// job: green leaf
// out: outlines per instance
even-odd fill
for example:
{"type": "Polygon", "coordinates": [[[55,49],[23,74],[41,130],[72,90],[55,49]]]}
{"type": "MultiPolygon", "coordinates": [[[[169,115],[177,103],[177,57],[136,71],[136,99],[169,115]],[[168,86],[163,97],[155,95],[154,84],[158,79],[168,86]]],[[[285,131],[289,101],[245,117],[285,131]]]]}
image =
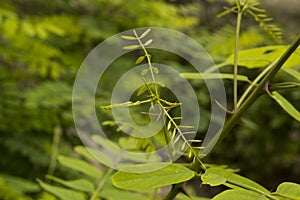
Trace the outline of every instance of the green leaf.
{"type": "Polygon", "coordinates": [[[146,85],[144,85],[140,87],[137,93],[137,96],[139,96],[146,92],[148,88],[146,85]]]}
{"type": "Polygon", "coordinates": [[[149,69],[143,69],[141,73],[141,76],[145,76],[147,74],[148,70],[149,69]]]}
{"type": "Polygon", "coordinates": [[[300,185],[295,183],[289,182],[284,182],[279,185],[275,193],[273,194],[277,194],[284,197],[296,200],[300,200],[300,185]]]}
{"type": "Polygon", "coordinates": [[[13,176],[11,176],[4,174],[0,174],[0,176],[8,186],[14,189],[14,191],[18,192],[22,194],[22,193],[31,192],[36,192],[40,191],[39,185],[37,183],[21,178],[13,176]]]}
{"type": "Polygon", "coordinates": [[[177,164],[171,164],[165,167],[164,166],[169,163],[153,163],[149,164],[145,164],[137,165],[138,170],[142,169],[146,171],[150,171],[152,169],[161,166],[164,167],[155,171],[142,173],[132,173],[120,171],[113,175],[112,182],[114,186],[124,189],[135,190],[146,190],[174,184],[190,180],[194,176],[194,172],[187,168],[181,165],[177,164]]]}
{"type": "Polygon", "coordinates": [[[300,72],[291,68],[283,68],[282,67],[283,71],[287,72],[287,73],[295,78],[299,81],[300,81],[300,72]]]}
{"type": "Polygon", "coordinates": [[[215,196],[212,200],[269,200],[268,198],[263,195],[252,191],[241,189],[230,189],[232,190],[227,190],[215,196]]]}
{"type": "Polygon", "coordinates": [[[136,193],[131,191],[123,190],[115,187],[111,184],[111,180],[109,180],[105,185],[103,189],[100,194],[101,197],[105,199],[114,200],[143,200],[148,199],[146,195],[140,193],[136,193]]]}
{"type": "Polygon", "coordinates": [[[72,190],[59,187],[50,185],[50,184],[45,183],[39,179],[37,180],[41,187],[45,190],[53,194],[58,197],[62,200],[71,200],[69,199],[76,200],[85,200],[85,195],[83,193],[75,191],[72,190]]]}
{"type": "Polygon", "coordinates": [[[299,121],[300,121],[300,112],[288,101],[279,93],[275,91],[273,91],[271,96],[287,113],[295,119],[299,121]]]}
{"type": "Polygon", "coordinates": [[[150,39],[144,43],[144,46],[146,46],[150,45],[153,41],[154,40],[150,39]]]}
{"type": "MultiPolygon", "coordinates": [[[[189,79],[197,79],[201,80],[206,79],[229,79],[233,80],[234,79],[234,75],[233,74],[229,74],[221,73],[220,74],[216,73],[206,73],[202,74],[196,73],[183,73],[179,74],[184,78],[189,79]]],[[[242,75],[238,75],[237,79],[240,81],[242,81],[246,82],[251,83],[247,76],[242,75]]]]}
{"type": "Polygon", "coordinates": [[[131,50],[136,49],[140,47],[139,45],[131,45],[127,46],[124,46],[123,49],[127,50],[131,50]]]}
{"type": "Polygon", "coordinates": [[[135,64],[138,64],[142,62],[145,58],[145,56],[142,56],[138,57],[138,58],[135,62],[135,64]]]}
{"type": "Polygon", "coordinates": [[[203,184],[209,184],[209,185],[214,187],[215,186],[222,185],[220,184],[225,184],[227,180],[225,177],[215,174],[205,174],[201,176],[201,180],[203,181],[203,184]]]}
{"type": "MultiPolygon", "coordinates": [[[[272,63],[284,53],[288,47],[289,46],[280,45],[276,46],[268,46],[250,49],[239,51],[238,56],[239,59],[238,64],[240,66],[244,66],[248,68],[259,68],[264,67],[272,63]]],[[[299,65],[300,65],[300,49],[297,49],[285,63],[282,67],[293,67],[299,65]]],[[[226,61],[230,64],[234,64],[234,56],[233,54],[228,57],[226,61]]]]}
{"type": "Polygon", "coordinates": [[[216,167],[210,167],[212,168],[207,169],[204,174],[202,174],[201,178],[203,182],[203,184],[208,184],[212,186],[216,186],[222,184],[232,188],[244,188],[255,191],[260,191],[263,193],[269,193],[269,191],[262,186],[255,182],[249,179],[236,174],[231,171],[227,169],[216,167]]]}
{"type": "Polygon", "coordinates": [[[46,178],[50,180],[52,180],[65,186],[75,190],[86,192],[92,192],[94,189],[94,185],[90,181],[83,179],[72,180],[66,181],[62,179],[49,175],[47,175],[46,178]]]}
{"type": "Polygon", "coordinates": [[[59,160],[60,163],[66,167],[67,167],[80,172],[84,174],[94,178],[96,179],[102,177],[102,173],[94,166],[89,163],[86,162],[82,160],[76,158],[72,158],[63,156],[59,156],[58,160],[59,160]]]}
{"type": "Polygon", "coordinates": [[[157,73],[158,75],[159,71],[157,67],[153,67],[153,70],[156,75],[157,73]]]}
{"type": "Polygon", "coordinates": [[[147,36],[148,34],[151,30],[152,29],[147,29],[139,38],[141,39],[147,36]]]}
{"type": "Polygon", "coordinates": [[[121,38],[128,40],[136,40],[138,39],[132,36],[122,35],[121,38]]]}
{"type": "Polygon", "coordinates": [[[84,157],[87,159],[94,161],[96,161],[96,162],[99,160],[95,159],[95,158],[88,149],[89,148],[87,148],[83,146],[79,145],[75,147],[74,150],[75,152],[84,157]]]}

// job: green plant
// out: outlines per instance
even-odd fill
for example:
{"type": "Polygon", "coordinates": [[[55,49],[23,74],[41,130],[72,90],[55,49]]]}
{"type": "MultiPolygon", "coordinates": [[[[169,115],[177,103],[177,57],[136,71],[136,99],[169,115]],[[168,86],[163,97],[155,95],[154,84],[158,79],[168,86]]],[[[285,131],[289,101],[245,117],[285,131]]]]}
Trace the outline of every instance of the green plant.
{"type": "MultiPolygon", "coordinates": [[[[175,144],[181,139],[181,146],[188,147],[184,154],[187,163],[170,163],[167,167],[165,163],[155,163],[138,165],[130,168],[134,172],[125,172],[121,170],[113,174],[113,169],[101,170],[90,163],[101,164],[91,156],[88,152],[104,157],[100,152],[91,148],[86,149],[81,146],[76,147],[75,152],[92,162],[87,162],[79,158],[59,157],[59,163],[83,174],[83,178],[68,181],[51,176],[46,177],[62,186],[51,185],[39,180],[41,187],[62,199],[95,199],[99,198],[112,199],[118,199],[121,195],[123,199],[161,199],[157,194],[157,188],[173,185],[171,189],[164,199],[175,199],[179,192],[193,199],[203,199],[194,196],[185,188],[184,183],[192,179],[201,179],[202,183],[213,187],[223,185],[230,188],[212,198],[216,200],[229,199],[266,199],[277,200],[286,199],[295,200],[300,198],[300,184],[285,182],[279,185],[275,192],[271,192],[254,181],[238,175],[236,170],[229,169],[226,167],[210,165],[202,162],[199,156],[199,140],[194,139],[191,146],[187,141],[186,132],[182,131],[177,121],[181,117],[171,115],[172,109],[176,109],[181,104],[162,98],[164,88],[162,84],[157,82],[155,76],[160,72],[152,64],[152,57],[146,47],[151,44],[152,39],[143,41],[150,32],[150,28],[139,36],[134,30],[133,35],[122,36],[126,40],[134,41],[135,43],[123,48],[130,50],[141,47],[144,55],[137,58],[136,64],[146,60],[148,68],[141,72],[141,77],[150,72],[152,79],[151,83],[147,83],[136,92],[138,100],[103,106],[102,109],[108,109],[126,107],[135,107],[146,104],[155,111],[153,104],[158,104],[158,112],[162,112],[167,116],[167,121],[162,132],[163,137],[152,140],[146,139],[131,139],[117,137],[117,142],[123,144],[127,149],[132,147],[142,151],[150,152],[156,147],[154,143],[163,138],[166,144],[170,143],[175,144]],[[163,168],[150,172],[140,173],[140,170],[152,169],[159,166],[163,168]],[[122,189],[138,191],[135,193],[131,193],[122,189]],[[118,188],[112,187],[112,184],[118,188]]],[[[228,112],[229,116],[223,128],[219,142],[224,139],[245,113],[260,96],[266,94],[276,101],[289,115],[300,122],[300,112],[277,91],[279,90],[299,88],[299,73],[293,68],[300,63],[299,55],[300,35],[290,47],[284,46],[269,46],[241,51],[238,50],[239,27],[243,13],[247,11],[252,15],[257,16],[251,11],[263,12],[257,7],[257,1],[236,1],[236,5],[228,11],[238,12],[235,52],[219,67],[233,66],[234,70],[233,74],[222,73],[222,78],[231,79],[234,83],[233,111],[229,111],[222,105],[218,105],[228,112]],[[238,67],[255,68],[264,68],[253,80],[247,76],[238,74],[238,67]],[[274,76],[282,73],[286,73],[293,76],[288,81],[281,83],[272,82],[274,76]],[[249,85],[238,101],[237,82],[242,81],[249,85]]],[[[204,79],[201,75],[194,73],[181,73],[182,76],[191,79],[204,79]]],[[[104,145],[101,137],[93,136],[94,141],[100,145],[104,145]]],[[[273,30],[272,35],[278,36],[277,29],[273,29],[266,25],[268,31],[273,30]]],[[[117,123],[107,120],[104,124],[113,126],[117,123]]],[[[259,15],[256,20],[263,21],[263,16],[259,15]]],[[[125,126],[128,124],[117,124],[119,126],[125,126]]],[[[214,72],[207,70],[213,76],[214,72]]],[[[177,149],[170,149],[171,153],[177,149]]],[[[179,198],[186,198],[181,196],[179,198]]]]}

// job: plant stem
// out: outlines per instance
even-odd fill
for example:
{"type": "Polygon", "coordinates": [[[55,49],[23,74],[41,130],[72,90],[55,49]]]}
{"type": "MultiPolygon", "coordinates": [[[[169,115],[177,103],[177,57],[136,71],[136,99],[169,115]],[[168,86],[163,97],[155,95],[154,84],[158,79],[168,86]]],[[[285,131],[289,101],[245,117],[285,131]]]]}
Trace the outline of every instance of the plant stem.
{"type": "Polygon", "coordinates": [[[238,121],[241,117],[250,107],[257,99],[262,93],[262,90],[269,80],[273,78],[287,60],[290,57],[300,44],[300,33],[299,36],[285,52],[277,61],[264,77],[258,85],[246,100],[241,105],[241,106],[238,111],[231,116],[225,124],[219,139],[218,143],[220,143],[237,123],[238,121]]]}
{"type": "Polygon", "coordinates": [[[175,199],[175,198],[179,192],[180,193],[182,190],[182,184],[184,183],[178,183],[180,184],[176,184],[172,186],[172,188],[168,194],[164,199],[165,200],[171,200],[175,199]]]}
{"type": "MultiPolygon", "coordinates": [[[[276,75],[276,74],[287,60],[290,57],[300,44],[300,33],[299,36],[278,60],[262,80],[259,84],[241,106],[239,110],[231,116],[225,124],[217,144],[219,144],[226,136],[231,130],[238,122],[238,121],[241,117],[251,106],[257,99],[260,95],[265,84],[276,75]]],[[[176,196],[181,190],[179,189],[182,187],[182,183],[179,183],[174,185],[172,189],[165,198],[164,200],[173,200],[176,196]]],[[[194,166],[192,167],[195,169],[201,169],[201,163],[195,162],[194,166]]],[[[209,156],[212,152],[212,150],[209,154],[209,156]]]]}
{"type": "Polygon", "coordinates": [[[233,112],[236,112],[238,107],[237,108],[238,97],[237,99],[238,93],[238,55],[239,41],[239,37],[240,33],[241,23],[243,13],[243,9],[242,11],[239,5],[238,7],[237,20],[236,28],[235,39],[234,56],[234,74],[233,91],[233,103],[234,109],[233,107],[233,112]]]}
{"type": "Polygon", "coordinates": [[[109,168],[100,181],[97,188],[92,194],[90,200],[96,200],[98,196],[103,188],[108,179],[112,173],[114,169],[113,168],[109,168]]]}
{"type": "Polygon", "coordinates": [[[57,126],[54,129],[53,133],[52,150],[51,158],[48,170],[47,174],[52,175],[54,174],[55,166],[56,168],[57,159],[59,152],[59,145],[62,132],[61,127],[57,126]]]}
{"type": "Polygon", "coordinates": [[[138,36],[135,30],[133,30],[134,34],[143,50],[145,55],[147,59],[147,61],[151,75],[153,83],[154,83],[155,92],[156,96],[159,96],[158,90],[156,84],[155,85],[156,81],[155,76],[153,71],[153,67],[151,61],[151,56],[147,51],[144,45],[138,36]]]}

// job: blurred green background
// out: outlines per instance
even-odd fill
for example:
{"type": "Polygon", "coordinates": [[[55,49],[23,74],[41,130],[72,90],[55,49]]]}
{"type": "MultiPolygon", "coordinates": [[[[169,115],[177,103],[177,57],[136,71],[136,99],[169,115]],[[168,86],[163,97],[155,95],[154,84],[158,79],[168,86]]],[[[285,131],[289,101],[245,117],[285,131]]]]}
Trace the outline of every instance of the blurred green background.
{"type": "MultiPolygon", "coordinates": [[[[42,180],[50,169],[51,156],[57,148],[53,148],[55,137],[60,137],[58,149],[60,154],[73,155],[72,147],[80,143],[74,126],[71,107],[72,101],[72,86],[78,69],[87,54],[98,44],[107,38],[128,29],[151,26],[175,29],[188,35],[202,44],[217,63],[225,60],[233,51],[235,16],[227,16],[217,20],[216,15],[222,11],[224,6],[228,5],[225,1],[217,0],[63,0],[0,0],[0,150],[1,154],[0,165],[0,199],[24,199],[37,198],[41,192],[35,187],[26,196],[16,187],[12,186],[10,176],[23,178],[33,181],[39,176],[42,180]]],[[[237,127],[205,162],[228,165],[234,168],[240,168],[242,174],[252,178],[270,189],[275,188],[279,182],[286,180],[300,182],[300,124],[289,116],[267,97],[261,97],[246,115],[247,123],[237,127]]],[[[280,1],[271,0],[261,2],[284,32],[282,41],[275,41],[264,32],[254,20],[246,16],[243,21],[240,45],[241,49],[273,44],[289,44],[300,29],[299,1],[280,1]]],[[[300,91],[287,91],[286,96],[300,109],[300,91]]],[[[132,59],[123,58],[122,63],[123,67],[110,74],[111,78],[123,72],[127,68],[133,66],[132,59]]],[[[63,177],[73,176],[58,165],[55,171],[56,175],[63,177]]],[[[108,80],[107,91],[99,95],[99,99],[105,100],[109,95],[109,88],[113,87],[108,80]]],[[[189,71],[183,63],[177,62],[174,55],[174,65],[184,71],[189,71]]],[[[198,88],[199,98],[205,102],[207,96],[198,88]]],[[[248,71],[244,71],[252,78],[258,71],[248,71]]],[[[228,101],[231,102],[231,93],[230,88],[228,94],[228,101]]],[[[227,80],[228,87],[231,88],[231,82],[227,80]]],[[[172,55],[168,55],[168,60],[172,60],[172,55]]]]}

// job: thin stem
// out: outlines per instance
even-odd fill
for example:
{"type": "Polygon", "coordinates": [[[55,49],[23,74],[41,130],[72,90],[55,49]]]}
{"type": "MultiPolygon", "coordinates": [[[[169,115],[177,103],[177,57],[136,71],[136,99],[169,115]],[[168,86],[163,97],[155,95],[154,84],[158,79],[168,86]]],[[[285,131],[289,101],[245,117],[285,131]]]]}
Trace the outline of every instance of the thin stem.
{"type": "MultiPolygon", "coordinates": [[[[226,136],[237,123],[238,121],[241,117],[250,107],[257,99],[262,93],[262,91],[266,83],[276,75],[276,74],[287,60],[290,57],[300,44],[300,33],[299,36],[285,52],[277,61],[264,77],[258,85],[246,100],[241,105],[241,106],[238,111],[231,116],[225,124],[219,139],[218,142],[219,144],[226,136]]],[[[210,155],[212,152],[211,150],[210,155]]]]}
{"type": "Polygon", "coordinates": [[[57,163],[57,159],[59,152],[59,145],[62,132],[61,127],[58,126],[54,128],[53,138],[52,147],[52,151],[51,158],[48,170],[48,174],[51,175],[55,174],[54,173],[55,168],[57,163]]]}
{"type": "Polygon", "coordinates": [[[122,103],[116,104],[105,106],[101,106],[102,109],[110,109],[115,108],[128,107],[135,106],[143,104],[152,102],[154,100],[150,99],[147,99],[145,100],[132,102],[130,101],[122,103]]]}
{"type": "Polygon", "coordinates": [[[200,159],[198,156],[197,152],[195,152],[194,148],[190,145],[188,140],[184,137],[184,135],[181,130],[173,119],[169,114],[164,108],[162,105],[161,105],[165,114],[174,126],[178,131],[178,132],[180,135],[180,136],[188,146],[190,149],[190,150],[195,158],[196,158],[198,164],[199,162],[201,169],[206,170],[206,166],[204,164],[200,159]]]}
{"type": "Polygon", "coordinates": [[[114,169],[113,168],[109,168],[107,172],[104,175],[100,181],[97,188],[93,193],[91,196],[90,200],[96,200],[98,196],[103,188],[108,179],[112,173],[114,169]]]}
{"type": "Polygon", "coordinates": [[[238,107],[237,108],[238,96],[237,98],[238,94],[238,55],[239,41],[239,37],[240,33],[241,23],[243,12],[240,7],[238,2],[237,1],[238,5],[238,10],[239,8],[237,15],[237,20],[235,38],[234,56],[234,74],[233,91],[233,107],[234,105],[233,111],[236,112],[238,107]]]}
{"type": "MultiPolygon", "coordinates": [[[[147,61],[151,75],[152,79],[153,82],[156,83],[155,74],[154,76],[153,67],[151,61],[151,56],[147,51],[144,45],[138,36],[135,30],[133,30],[134,34],[143,50],[147,59],[147,61]]],[[[154,84],[155,92],[158,97],[159,95],[158,90],[156,84],[154,84]]]]}

